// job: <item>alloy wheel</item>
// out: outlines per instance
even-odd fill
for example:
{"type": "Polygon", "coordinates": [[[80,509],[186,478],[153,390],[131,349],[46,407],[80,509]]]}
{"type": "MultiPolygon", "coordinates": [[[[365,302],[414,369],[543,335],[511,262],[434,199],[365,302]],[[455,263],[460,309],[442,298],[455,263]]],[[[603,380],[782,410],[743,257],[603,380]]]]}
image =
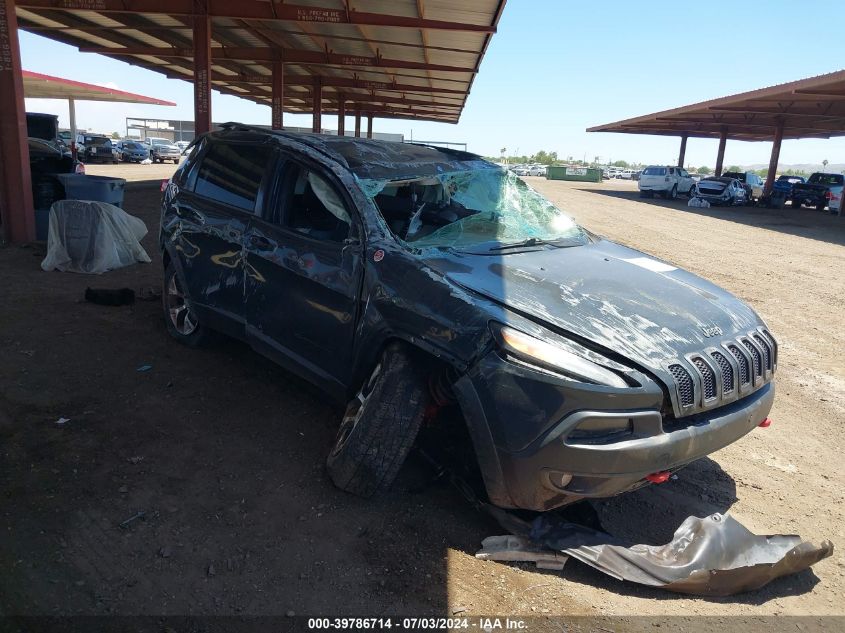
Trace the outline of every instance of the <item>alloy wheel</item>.
{"type": "Polygon", "coordinates": [[[197,328],[199,323],[187,304],[185,299],[185,295],[181,288],[176,274],[174,273],[170,278],[167,287],[166,300],[167,304],[168,314],[172,324],[178,333],[185,336],[191,335],[197,328]]]}
{"type": "Polygon", "coordinates": [[[332,455],[338,454],[343,448],[355,429],[363,415],[366,408],[366,404],[374,389],[381,372],[381,362],[375,368],[367,381],[358,392],[355,397],[348,405],[339,429],[336,441],[332,451],[332,455]]]}

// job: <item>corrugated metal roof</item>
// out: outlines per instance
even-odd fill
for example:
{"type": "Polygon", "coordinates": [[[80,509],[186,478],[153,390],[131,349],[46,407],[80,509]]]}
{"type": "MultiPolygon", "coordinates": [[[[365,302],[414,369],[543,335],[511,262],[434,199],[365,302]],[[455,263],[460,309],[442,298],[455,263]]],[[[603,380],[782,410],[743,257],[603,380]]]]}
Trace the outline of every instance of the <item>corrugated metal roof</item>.
{"type": "MultiPolygon", "coordinates": [[[[342,93],[348,110],[386,118],[396,117],[458,122],[484,54],[507,0],[356,0],[352,9],[345,0],[293,0],[294,4],[278,0],[207,0],[212,24],[212,88],[263,103],[270,102],[273,59],[285,58],[285,112],[311,112],[312,104],[310,89],[314,76],[323,78],[323,113],[335,112],[342,93]]],[[[16,0],[19,27],[86,50],[103,52],[109,56],[181,79],[192,80],[192,25],[193,0],[16,0]]]]}
{"type": "Polygon", "coordinates": [[[845,70],[773,86],[598,126],[588,128],[587,132],[610,132],[718,138],[724,133],[727,138],[752,141],[772,141],[781,125],[784,139],[809,138],[829,138],[835,136],[845,136],[845,70]]]}
{"type": "Polygon", "coordinates": [[[25,96],[31,98],[48,98],[65,99],[72,98],[80,100],[132,103],[138,103],[154,105],[175,106],[176,104],[172,102],[105,87],[23,70],[23,83],[25,96]]]}

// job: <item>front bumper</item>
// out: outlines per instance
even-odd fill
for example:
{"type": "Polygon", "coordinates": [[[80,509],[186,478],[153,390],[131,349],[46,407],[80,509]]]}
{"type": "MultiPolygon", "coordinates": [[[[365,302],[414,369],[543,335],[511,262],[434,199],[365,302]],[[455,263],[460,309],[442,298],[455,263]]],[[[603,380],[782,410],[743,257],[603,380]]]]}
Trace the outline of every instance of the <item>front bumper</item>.
{"type": "Polygon", "coordinates": [[[674,471],[733,442],[750,432],[769,414],[774,396],[773,382],[729,405],[680,420],[663,420],[660,411],[664,395],[657,387],[621,390],[577,383],[510,362],[491,352],[454,386],[467,420],[490,500],[498,506],[543,511],[585,498],[609,497],[648,484],[647,475],[663,471],[674,471]],[[628,427],[626,432],[577,438],[573,432],[577,427],[597,423],[628,427]]]}

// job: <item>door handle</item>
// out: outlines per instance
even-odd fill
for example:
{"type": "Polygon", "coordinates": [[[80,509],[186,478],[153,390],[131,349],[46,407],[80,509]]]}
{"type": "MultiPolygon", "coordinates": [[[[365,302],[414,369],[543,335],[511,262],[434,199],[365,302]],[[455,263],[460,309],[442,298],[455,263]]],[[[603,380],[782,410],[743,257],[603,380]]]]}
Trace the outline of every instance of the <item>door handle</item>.
{"type": "Polygon", "coordinates": [[[275,244],[267,238],[259,235],[252,235],[249,239],[250,246],[259,250],[272,250],[275,248],[275,244]]]}

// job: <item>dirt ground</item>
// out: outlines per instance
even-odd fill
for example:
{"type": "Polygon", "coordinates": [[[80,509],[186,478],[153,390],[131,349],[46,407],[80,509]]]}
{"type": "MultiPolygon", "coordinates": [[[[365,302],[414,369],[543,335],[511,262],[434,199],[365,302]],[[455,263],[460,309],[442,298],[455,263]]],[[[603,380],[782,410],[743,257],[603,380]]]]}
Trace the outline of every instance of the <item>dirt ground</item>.
{"type": "MultiPolygon", "coordinates": [[[[143,242],[154,261],[95,277],[40,271],[43,246],[0,248],[0,552],[0,614],[108,614],[251,615],[296,613],[309,615],[444,614],[809,615],[845,614],[845,558],[840,550],[809,572],[777,581],[760,591],[725,599],[688,598],[617,582],[572,560],[562,573],[475,560],[481,539],[503,531],[445,485],[424,485],[428,471],[412,459],[390,495],[365,501],[334,489],[324,471],[324,459],[339,420],[339,411],[318,392],[232,340],[204,350],[189,350],[168,339],[157,301],[139,301],[132,307],[101,307],[82,301],[85,287],[158,288],[162,272],[155,243],[158,191],[155,184],[127,191],[125,209],[142,218],[152,230],[143,242]]],[[[729,511],[757,533],[797,533],[810,540],[845,544],[845,480],[841,468],[845,414],[845,319],[839,302],[845,294],[845,221],[808,210],[688,209],[684,202],[639,201],[634,183],[568,183],[528,179],[589,229],[699,273],[749,301],[764,316],[781,346],[774,424],[679,472],[678,480],[594,504],[605,528],[620,536],[654,544],[664,543],[686,516],[729,511]]],[[[112,175],[135,168],[150,171],[160,166],[102,166],[88,172],[112,175]]]]}

